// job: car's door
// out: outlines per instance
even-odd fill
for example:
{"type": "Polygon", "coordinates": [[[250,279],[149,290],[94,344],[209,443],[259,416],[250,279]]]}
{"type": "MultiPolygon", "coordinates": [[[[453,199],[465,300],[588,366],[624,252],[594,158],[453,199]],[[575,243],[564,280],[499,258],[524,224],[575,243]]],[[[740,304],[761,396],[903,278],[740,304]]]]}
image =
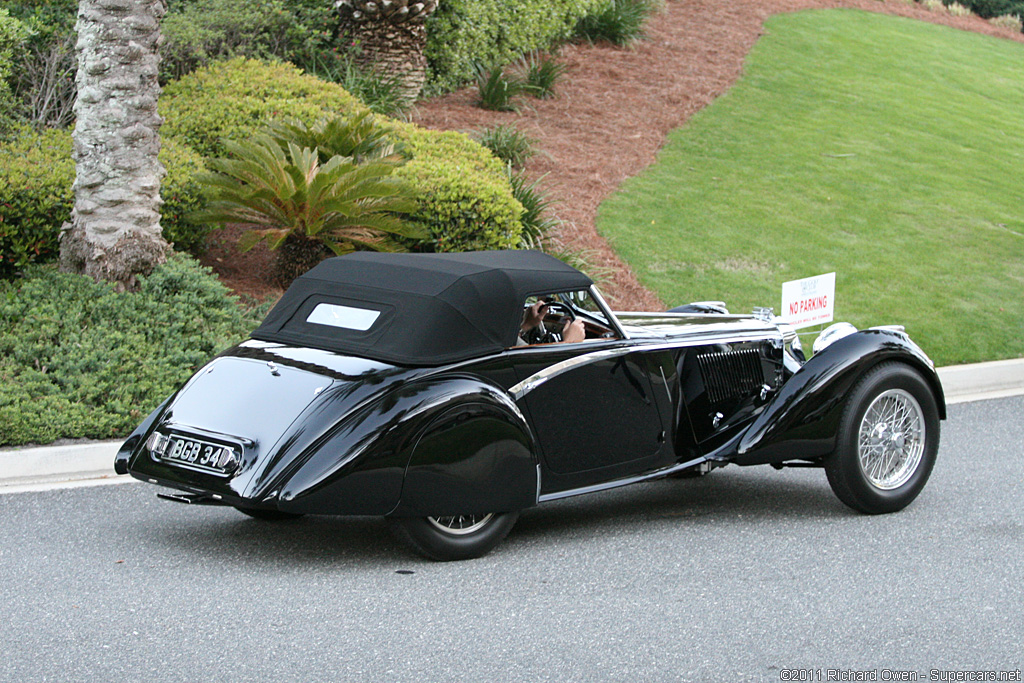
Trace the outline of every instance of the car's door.
{"type": "Polygon", "coordinates": [[[649,374],[650,368],[644,355],[624,349],[622,342],[592,341],[571,344],[551,344],[515,349],[510,353],[523,393],[517,401],[533,424],[542,452],[542,494],[590,485],[659,466],[666,457],[663,446],[666,434],[649,374]]]}

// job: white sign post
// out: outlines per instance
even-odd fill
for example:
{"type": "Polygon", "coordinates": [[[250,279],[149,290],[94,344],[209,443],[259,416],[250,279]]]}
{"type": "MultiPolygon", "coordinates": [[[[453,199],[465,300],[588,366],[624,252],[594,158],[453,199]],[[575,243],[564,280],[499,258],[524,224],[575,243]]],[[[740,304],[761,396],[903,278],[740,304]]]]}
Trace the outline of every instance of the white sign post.
{"type": "Polygon", "coordinates": [[[780,317],[795,328],[801,328],[831,322],[834,316],[835,282],[835,272],[813,277],[782,283],[782,313],[780,317]]]}

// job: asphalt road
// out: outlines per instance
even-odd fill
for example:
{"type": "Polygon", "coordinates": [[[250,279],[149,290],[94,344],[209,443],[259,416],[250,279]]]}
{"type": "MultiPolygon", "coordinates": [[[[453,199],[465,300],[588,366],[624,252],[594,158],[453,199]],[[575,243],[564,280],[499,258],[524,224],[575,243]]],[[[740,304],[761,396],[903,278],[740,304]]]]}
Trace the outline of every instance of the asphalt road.
{"type": "Polygon", "coordinates": [[[928,681],[931,671],[1014,671],[1024,667],[1024,397],[951,406],[936,469],[921,498],[902,513],[871,518],[850,512],[834,498],[821,471],[724,468],[700,480],[665,480],[542,506],[525,512],[507,540],[490,556],[471,562],[440,564],[418,560],[394,542],[378,518],[313,518],[273,524],[248,519],[232,510],[190,507],[156,500],[156,488],[142,484],[2,495],[0,511],[0,681],[671,681],[798,681],[789,669],[810,669],[811,680],[829,680],[829,669],[886,679],[888,671],[912,671],[928,681]]]}

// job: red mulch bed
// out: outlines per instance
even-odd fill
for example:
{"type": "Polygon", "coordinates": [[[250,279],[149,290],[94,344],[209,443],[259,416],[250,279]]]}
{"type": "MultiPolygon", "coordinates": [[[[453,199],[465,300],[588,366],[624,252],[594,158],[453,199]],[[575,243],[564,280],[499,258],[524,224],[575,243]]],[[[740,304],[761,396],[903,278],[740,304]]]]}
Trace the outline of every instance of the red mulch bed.
{"type": "MultiPolygon", "coordinates": [[[[624,181],[652,163],[667,134],[724,92],[740,77],[745,57],[762,32],[765,19],[774,14],[805,9],[847,7],[908,17],[1023,42],[1024,34],[993,26],[977,17],[952,17],[903,0],[668,0],[665,11],[651,16],[645,38],[627,49],[604,45],[573,44],[562,47],[557,60],[568,66],[553,100],[533,100],[518,113],[490,112],[474,107],[475,87],[418,104],[410,120],[427,128],[469,131],[509,122],[536,140],[537,153],[525,167],[532,178],[548,174],[543,185],[558,202],[555,212],[565,223],[555,237],[568,248],[588,251],[591,263],[613,274],[602,288],[615,309],[664,310],[664,303],[639,283],[630,268],[621,261],[595,229],[594,220],[598,204],[624,181]]],[[[223,233],[215,239],[204,262],[214,268],[228,285],[241,293],[263,296],[281,291],[266,283],[271,255],[257,249],[240,258],[232,246],[237,236],[223,233]]]]}

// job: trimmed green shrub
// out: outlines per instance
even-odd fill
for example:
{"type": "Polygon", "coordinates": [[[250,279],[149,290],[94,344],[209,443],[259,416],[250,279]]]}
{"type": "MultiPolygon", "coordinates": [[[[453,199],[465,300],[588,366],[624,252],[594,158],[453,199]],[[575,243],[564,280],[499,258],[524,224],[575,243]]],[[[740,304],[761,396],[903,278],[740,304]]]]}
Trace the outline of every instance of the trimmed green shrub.
{"type": "MultiPolygon", "coordinates": [[[[9,277],[30,263],[53,261],[59,253],[59,229],[63,223],[70,220],[74,199],[75,164],[72,158],[72,139],[70,131],[52,129],[39,132],[27,132],[0,146],[0,277],[9,277]]],[[[206,168],[202,158],[183,145],[164,138],[159,157],[168,172],[160,187],[164,203],[161,208],[161,223],[165,238],[179,249],[198,251],[210,229],[186,217],[201,207],[202,201],[201,189],[195,176],[206,168]]]]}
{"type": "Polygon", "coordinates": [[[45,443],[61,438],[107,439],[126,436],[143,418],[214,354],[243,338],[257,325],[261,311],[244,311],[212,273],[185,255],[177,254],[140,281],[139,292],[117,293],[110,283],[96,283],[88,277],[61,273],[51,266],[31,266],[20,279],[0,284],[0,446],[45,443]]]}
{"type": "MultiPolygon", "coordinates": [[[[411,160],[394,174],[408,181],[415,190],[419,208],[411,219],[431,235],[424,243],[408,245],[414,249],[437,251],[461,251],[479,249],[515,248],[519,243],[521,205],[515,200],[500,162],[487,150],[461,133],[429,131],[409,123],[381,120],[389,126],[411,160]]],[[[162,134],[180,137],[209,156],[223,156],[222,138],[247,139],[263,124],[291,119],[310,126],[339,113],[363,113],[367,109],[341,87],[303,74],[291,65],[271,64],[245,59],[237,59],[203,68],[167,86],[161,99],[161,111],[165,118],[162,134]]]]}
{"type": "Polygon", "coordinates": [[[432,237],[418,249],[441,252],[516,248],[520,243],[522,207],[512,195],[510,185],[501,163],[491,152],[462,133],[451,131],[441,132],[422,129],[411,124],[396,122],[394,126],[396,135],[412,158],[394,174],[408,181],[416,190],[420,208],[412,217],[413,221],[423,226],[432,237]]]}
{"type": "Polygon", "coordinates": [[[521,0],[515,3],[504,0],[445,0],[427,21],[428,38],[425,53],[429,65],[428,86],[435,92],[452,90],[474,78],[473,61],[490,64],[508,64],[530,50],[543,49],[571,37],[579,20],[603,4],[605,0],[521,0]]]}
{"type": "Polygon", "coordinates": [[[265,62],[253,59],[237,58],[213,64],[167,84],[160,98],[160,112],[166,119],[161,131],[162,136],[178,138],[203,156],[221,156],[223,152],[221,138],[241,139],[249,136],[262,125],[276,119],[295,119],[310,123],[326,117],[365,111],[365,105],[337,84],[325,82],[289,64],[265,62]]]}
{"type": "Polygon", "coordinates": [[[182,76],[213,61],[238,56],[267,59],[274,58],[294,63],[305,69],[328,68],[340,58],[335,48],[339,16],[328,2],[298,2],[294,0],[253,0],[242,3],[231,0],[195,0],[187,3],[175,3],[162,21],[162,33],[165,39],[161,49],[161,80],[165,82],[182,76]]]}

